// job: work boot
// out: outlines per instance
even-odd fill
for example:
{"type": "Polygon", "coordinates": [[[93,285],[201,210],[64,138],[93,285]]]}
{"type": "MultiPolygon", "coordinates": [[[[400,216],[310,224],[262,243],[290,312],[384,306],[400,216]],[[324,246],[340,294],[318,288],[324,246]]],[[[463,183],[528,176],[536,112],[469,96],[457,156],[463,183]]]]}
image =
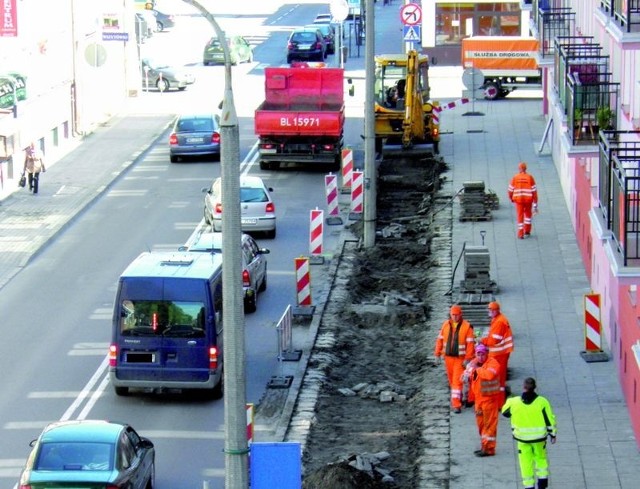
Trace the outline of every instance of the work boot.
{"type": "Polygon", "coordinates": [[[548,479],[546,478],[539,478],[538,481],[538,489],[547,489],[548,485],[548,479]]]}
{"type": "Polygon", "coordinates": [[[459,407],[455,407],[457,408],[453,408],[453,412],[457,414],[461,413],[461,408],[459,407]]]}

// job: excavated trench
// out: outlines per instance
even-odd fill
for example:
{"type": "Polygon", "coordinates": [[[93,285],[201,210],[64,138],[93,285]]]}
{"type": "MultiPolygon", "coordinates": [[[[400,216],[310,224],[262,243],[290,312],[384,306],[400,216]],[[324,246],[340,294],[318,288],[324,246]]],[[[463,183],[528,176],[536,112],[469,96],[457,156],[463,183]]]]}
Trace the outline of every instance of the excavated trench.
{"type": "MultiPolygon", "coordinates": [[[[450,300],[446,295],[451,282],[451,197],[441,190],[446,165],[437,159],[394,160],[381,163],[379,171],[376,245],[370,249],[359,249],[355,243],[343,253],[302,385],[300,399],[306,392],[316,396],[313,414],[297,405],[290,426],[307,426],[306,431],[288,430],[287,439],[303,442],[304,489],[333,489],[449,487],[449,424],[448,389],[441,370],[432,363],[432,352],[436,334],[450,300]]],[[[356,236],[362,236],[362,225],[358,223],[351,229],[356,236]]]]}

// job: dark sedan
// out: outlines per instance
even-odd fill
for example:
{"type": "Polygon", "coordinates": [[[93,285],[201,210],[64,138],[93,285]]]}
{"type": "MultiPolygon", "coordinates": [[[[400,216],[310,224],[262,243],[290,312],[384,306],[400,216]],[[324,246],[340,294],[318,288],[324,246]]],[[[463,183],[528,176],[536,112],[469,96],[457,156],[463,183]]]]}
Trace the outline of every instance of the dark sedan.
{"type": "Polygon", "coordinates": [[[179,116],[175,123],[169,138],[170,156],[170,162],[175,163],[180,158],[191,156],[209,155],[220,156],[220,131],[219,116],[211,113],[188,113],[179,116]]]}
{"type": "Polygon", "coordinates": [[[106,487],[116,489],[146,489],[155,487],[155,449],[152,441],[140,436],[130,425],[99,420],[82,420],[80,421],[62,421],[49,424],[36,440],[31,441],[32,449],[20,478],[20,488],[35,489],[76,487],[86,489],[102,489],[106,487]]]}
{"type": "Polygon", "coordinates": [[[156,19],[157,31],[160,32],[164,31],[166,29],[173,28],[175,25],[175,15],[166,14],[154,9],[152,11],[156,19]]]}

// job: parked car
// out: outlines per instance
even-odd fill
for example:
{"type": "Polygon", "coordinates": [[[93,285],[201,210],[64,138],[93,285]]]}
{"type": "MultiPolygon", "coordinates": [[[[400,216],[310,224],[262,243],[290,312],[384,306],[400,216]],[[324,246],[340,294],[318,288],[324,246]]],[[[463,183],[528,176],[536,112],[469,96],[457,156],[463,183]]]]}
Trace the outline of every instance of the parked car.
{"type": "Polygon", "coordinates": [[[332,15],[329,13],[323,13],[317,15],[313,22],[315,24],[330,24],[332,21],[332,15]]]}
{"type": "Polygon", "coordinates": [[[174,124],[173,129],[169,137],[170,162],[175,163],[179,159],[188,156],[213,155],[219,158],[220,154],[220,123],[218,115],[208,112],[200,113],[186,113],[179,116],[174,124]]]}
{"type": "Polygon", "coordinates": [[[38,438],[30,443],[32,449],[20,477],[19,488],[79,487],[86,488],[114,488],[147,489],[155,486],[155,448],[151,441],[141,436],[130,426],[126,424],[97,420],[56,421],[46,426],[38,438]]]}
{"type": "MultiPolygon", "coordinates": [[[[271,197],[272,188],[267,188],[260,177],[245,175],[240,177],[241,230],[247,233],[264,232],[268,238],[276,238],[276,224],[275,205],[271,197]]],[[[222,231],[222,182],[220,177],[213,181],[211,187],[201,189],[205,193],[204,206],[204,218],[206,223],[212,225],[213,231],[222,231]]]]}
{"type": "MultiPolygon", "coordinates": [[[[246,61],[250,64],[253,60],[253,48],[245,38],[239,35],[233,35],[226,37],[227,44],[229,48],[230,60],[231,64],[235,65],[246,61]]],[[[225,62],[223,48],[220,43],[217,36],[213,36],[205,46],[203,54],[203,64],[206,66],[210,64],[225,62]]]]}
{"type": "Polygon", "coordinates": [[[149,32],[149,28],[146,20],[144,16],[136,11],[134,21],[135,25],[135,29],[136,41],[138,44],[142,44],[150,37],[149,32]]]}
{"type": "Polygon", "coordinates": [[[152,87],[162,91],[166,91],[172,88],[180,90],[185,90],[187,86],[195,83],[195,76],[187,70],[183,68],[174,67],[165,62],[156,60],[149,58],[143,58],[141,61],[142,72],[141,72],[143,88],[147,90],[152,87]]]}
{"type": "Polygon", "coordinates": [[[327,23],[328,24],[312,24],[305,26],[305,28],[314,29],[319,29],[325,41],[326,51],[327,54],[335,54],[335,34],[333,26],[327,23]]]}
{"type": "MultiPolygon", "coordinates": [[[[254,238],[247,234],[243,233],[241,239],[242,279],[244,294],[244,307],[246,312],[255,312],[257,307],[257,294],[267,289],[267,261],[265,255],[270,253],[270,250],[266,248],[260,248],[254,238]]],[[[186,243],[185,246],[179,248],[179,251],[218,253],[222,254],[222,232],[203,232],[198,235],[192,240],[186,243]]]]}
{"type": "Polygon", "coordinates": [[[326,47],[323,35],[317,28],[300,28],[293,31],[288,39],[287,48],[287,63],[297,60],[323,61],[326,57],[326,47]]]}
{"type": "Polygon", "coordinates": [[[174,15],[164,13],[154,9],[152,11],[155,17],[156,24],[158,33],[168,29],[175,27],[175,19],[174,15]]]}

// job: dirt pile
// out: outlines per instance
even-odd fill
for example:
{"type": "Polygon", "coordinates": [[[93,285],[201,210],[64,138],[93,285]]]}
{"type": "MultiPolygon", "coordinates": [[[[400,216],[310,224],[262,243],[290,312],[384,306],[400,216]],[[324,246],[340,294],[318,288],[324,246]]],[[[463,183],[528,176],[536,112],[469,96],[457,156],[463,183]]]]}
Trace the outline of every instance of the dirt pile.
{"type": "MultiPolygon", "coordinates": [[[[315,379],[315,387],[320,384],[316,407],[303,453],[304,489],[369,488],[418,488],[426,470],[435,487],[448,487],[448,404],[446,384],[441,371],[431,360],[436,330],[431,315],[431,304],[438,308],[437,318],[441,318],[447,279],[441,279],[440,259],[432,248],[444,248],[438,240],[445,225],[434,220],[448,198],[438,195],[444,164],[435,160],[383,163],[380,169],[377,209],[378,216],[376,246],[365,251],[354,244],[342,257],[305,378],[315,379]],[[344,463],[336,463],[352,454],[385,451],[391,455],[384,463],[394,481],[384,483],[364,473],[360,474],[344,463]],[[403,394],[387,402],[365,396],[344,394],[362,384],[390,383],[403,394]],[[435,293],[429,290],[438,282],[445,282],[435,293]],[[425,469],[425,459],[433,460],[433,467],[425,469]]],[[[361,224],[355,224],[354,234],[361,235],[361,224]]],[[[440,215],[438,219],[450,220],[450,216],[440,215]]]]}

